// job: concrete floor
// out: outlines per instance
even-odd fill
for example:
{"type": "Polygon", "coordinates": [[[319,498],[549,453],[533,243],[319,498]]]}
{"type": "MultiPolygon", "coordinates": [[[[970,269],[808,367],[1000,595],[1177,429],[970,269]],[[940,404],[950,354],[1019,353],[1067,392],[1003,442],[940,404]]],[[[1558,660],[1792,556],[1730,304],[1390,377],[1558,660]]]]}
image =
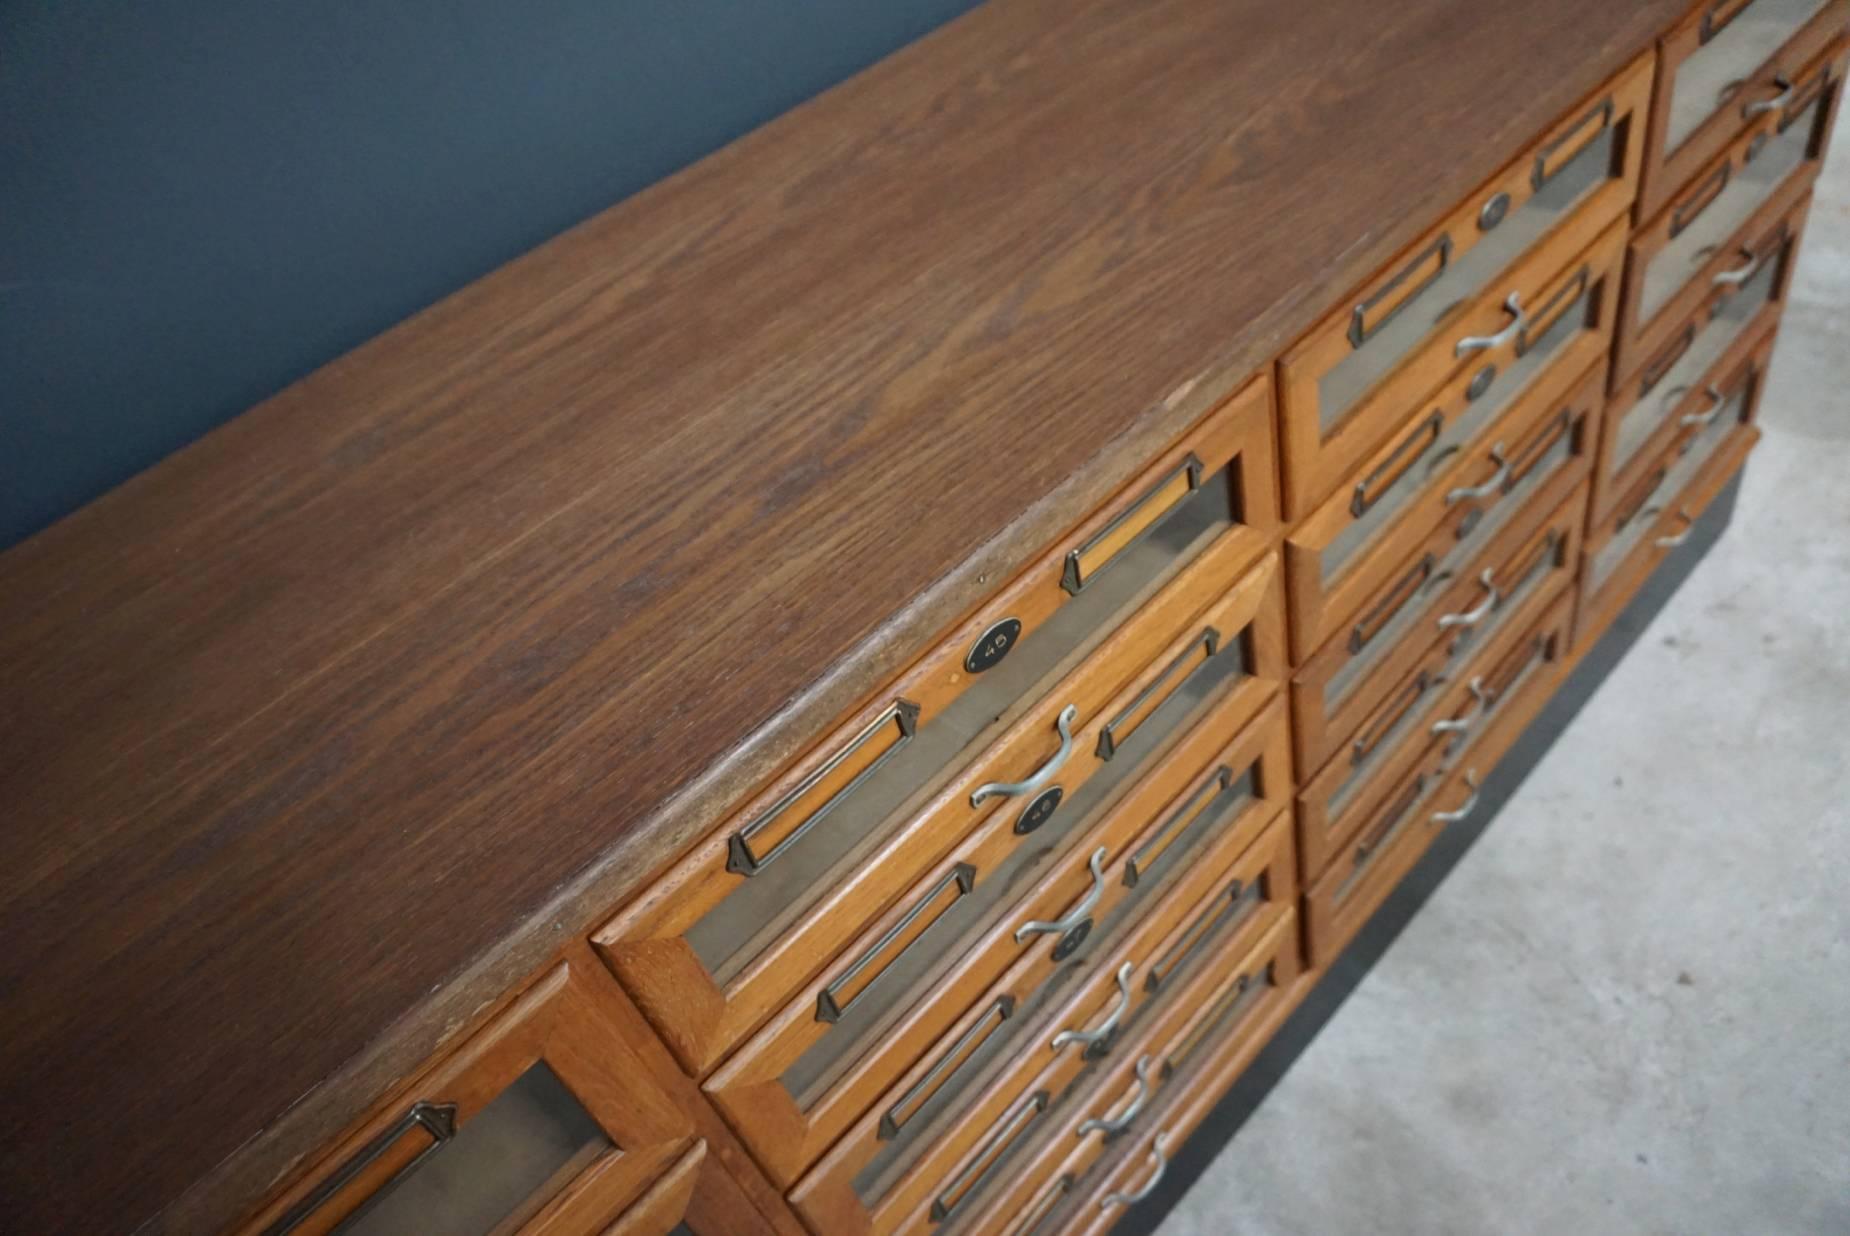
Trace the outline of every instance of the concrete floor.
{"type": "Polygon", "coordinates": [[[1850,1233],[1850,124],[1842,125],[1818,190],[1762,413],[1763,431],[1730,529],[1458,867],[1162,1226],[1160,1236],[1385,1233],[1850,1233]]]}

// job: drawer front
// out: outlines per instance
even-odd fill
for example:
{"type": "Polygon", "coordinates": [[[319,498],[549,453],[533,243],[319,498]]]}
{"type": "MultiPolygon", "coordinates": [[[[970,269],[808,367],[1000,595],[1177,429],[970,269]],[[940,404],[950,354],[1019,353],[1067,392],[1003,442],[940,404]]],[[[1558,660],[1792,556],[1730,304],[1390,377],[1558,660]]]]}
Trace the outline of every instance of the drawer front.
{"type": "Polygon", "coordinates": [[[1811,202],[1808,196],[1786,213],[1752,234],[1738,254],[1740,265],[1717,276],[1691,316],[1671,333],[1669,342],[1615,390],[1602,425],[1602,438],[1595,473],[1594,520],[1607,516],[1623,494],[1632,490],[1666,447],[1710,402],[1707,393],[1773,323],[1783,306],[1811,202]]]}
{"type": "Polygon", "coordinates": [[[1631,244],[1614,372],[1622,382],[1672,344],[1678,330],[1720,281],[1747,277],[1753,271],[1754,242],[1808,192],[1820,166],[1849,58],[1841,39],[1795,77],[1783,103],[1758,116],[1636,235],[1631,244]]]}
{"type": "MultiPolygon", "coordinates": [[[[640,1198],[603,1230],[602,1236],[731,1236],[771,1236],[777,1230],[763,1217],[704,1141],[697,1142],[640,1198]]],[[[567,1226],[545,1227],[545,1236],[575,1236],[584,1229],[567,1226]]]]}
{"type": "Polygon", "coordinates": [[[1280,917],[1247,951],[1226,951],[1215,967],[1136,1041],[1128,1044],[1110,1068],[1073,1097],[1059,1126],[1019,1160],[1011,1174],[973,1199],[967,1218],[952,1231],[1048,1236],[1069,1229],[1053,1218],[1064,1200],[1084,1193],[1109,1173],[1094,1169],[1114,1151],[1152,1127],[1152,1114],[1165,1106],[1181,1080],[1198,1078],[1206,1068],[1237,1052],[1249,1058],[1268,1037],[1298,992],[1301,965],[1295,912],[1280,917]]]}
{"type": "Polygon", "coordinates": [[[832,737],[700,844],[593,938],[599,951],[690,1073],[704,1075],[954,844],[993,815],[1017,816],[1027,806],[1009,790],[1068,757],[1061,772],[1065,793],[1105,762],[1206,659],[1222,670],[1249,653],[1262,661],[1269,650],[1242,637],[1243,627],[1185,630],[1265,548],[1276,519],[1269,434],[1269,387],[1262,383],[1241,393],[1110,505],[832,737]],[[1198,634],[1213,643],[1192,653],[1178,643],[1198,634]],[[1095,757],[1101,739],[1114,746],[1095,757]]]}
{"type": "Polygon", "coordinates": [[[1397,682],[1332,760],[1301,784],[1297,806],[1301,870],[1307,883],[1315,880],[1351,840],[1368,834],[1434,785],[1446,765],[1446,744],[1436,741],[1449,732],[1467,732],[1478,711],[1472,680],[1571,585],[1579,567],[1580,529],[1585,513],[1586,490],[1584,484],[1568,493],[1549,517],[1525,535],[1501,544],[1491,569],[1496,598],[1485,596],[1470,610],[1448,610],[1476,618],[1470,625],[1454,625],[1400,672],[1397,682]]]}
{"type": "MultiPolygon", "coordinates": [[[[1604,368],[1594,368],[1554,400],[1533,404],[1498,426],[1489,443],[1464,456],[1427,495],[1409,528],[1422,534],[1393,546],[1399,556],[1391,561],[1383,554],[1359,565],[1355,576],[1330,594],[1330,615],[1342,614],[1294,676],[1299,765],[1307,773],[1320,768],[1397,677],[1393,663],[1417,654],[1433,633],[1426,614],[1436,603],[1457,603],[1468,613],[1478,602],[1455,594],[1472,592],[1485,564],[1478,561],[1511,529],[1538,518],[1589,471],[1596,444],[1594,430],[1604,398],[1604,368]]],[[[1286,548],[1302,593],[1313,589],[1310,550],[1294,542],[1286,548]]],[[[1295,610],[1301,628],[1309,623],[1306,605],[1295,610]]],[[[1453,618],[1445,629],[1469,624],[1453,618]]]]}
{"type": "Polygon", "coordinates": [[[1512,713],[1526,719],[1554,692],[1567,665],[1573,615],[1572,593],[1558,597],[1535,625],[1524,630],[1517,639],[1480,659],[1466,681],[1467,697],[1441,720],[1443,726],[1420,764],[1423,779],[1409,777],[1355,839],[1341,848],[1304,898],[1311,965],[1321,968],[1330,964],[1447,824],[1465,818],[1475,805],[1474,788],[1497,754],[1482,738],[1501,727],[1512,713]]]}
{"type": "Polygon", "coordinates": [[[1765,115],[1800,69],[1812,61],[1850,21],[1848,0],[1708,0],[1661,41],[1659,81],[1640,194],[1640,217],[1649,217],[1729,144],[1744,126],[1765,115]]]}
{"type": "Polygon", "coordinates": [[[1141,781],[1099,811],[1060,812],[1029,840],[1003,828],[981,830],[916,887],[706,1081],[706,1089],[778,1185],[787,1187],[856,1121],[873,1111],[857,1135],[872,1141],[892,1141],[932,1100],[942,1104],[968,1083],[984,1053],[1000,1049],[1060,972],[1083,964],[1126,915],[1155,900],[1173,871],[1216,837],[1235,837],[1243,847],[1289,798],[1291,771],[1284,701],[1275,695],[1254,718],[1250,698],[1238,691],[1221,698],[1141,781]]]}
{"type": "Polygon", "coordinates": [[[1770,330],[1752,343],[1751,348],[1706,391],[1702,410],[1691,414],[1675,439],[1652,461],[1640,480],[1619,496],[1609,513],[1589,527],[1580,581],[1581,609],[1576,628],[1576,642],[1586,647],[1597,640],[1663,558],[1683,541],[1688,528],[1739,467],[1759,435],[1754,426],[1776,335],[1770,330]]]}
{"type": "MultiPolygon", "coordinates": [[[[1314,978],[1303,971],[1292,922],[1293,936],[1257,950],[1233,970],[1233,982],[1219,988],[1193,1029],[1179,1038],[1182,1054],[1167,1050],[1159,1074],[1165,1078],[1163,1089],[1110,1148],[1110,1155],[1070,1190],[1075,1196],[1036,1235],[1103,1232],[1151,1193],[1162,1178],[1170,1160],[1253,1060],[1309,989],[1314,978]]],[[[971,1229],[1022,1231],[995,1224],[971,1229]]]]}
{"type": "Polygon", "coordinates": [[[337,1146],[326,1161],[277,1199],[244,1230],[252,1236],[338,1232],[366,1235],[414,1231],[544,1232],[600,1230],[637,1204],[697,1144],[691,1116],[651,1078],[651,1066],[639,1057],[601,1005],[617,993],[596,990],[610,978],[562,963],[409,1090],[406,1096],[337,1146]]]}
{"type": "Polygon", "coordinates": [[[1506,307],[1513,298],[1531,316],[1543,308],[1547,282],[1623,215],[1634,197],[1653,68],[1647,54],[1574,108],[1534,145],[1333,312],[1281,358],[1279,383],[1287,518],[1303,518],[1373,451],[1393,436],[1411,411],[1461,372],[1480,373],[1488,362],[1505,368],[1515,357],[1460,342],[1496,336],[1514,324],[1506,307]]]}
{"type": "Polygon", "coordinates": [[[1532,502],[1485,546],[1469,557],[1448,559],[1452,543],[1441,542],[1422,552],[1414,568],[1420,583],[1383,639],[1385,653],[1365,661],[1352,653],[1350,642],[1335,641],[1294,680],[1292,691],[1301,767],[1319,773],[1331,759],[1360,765],[1392,728],[1393,719],[1416,704],[1429,683],[1501,625],[1506,614],[1573,577],[1578,568],[1585,513],[1585,489],[1575,488],[1551,510],[1532,502]]]}
{"type": "MultiPolygon", "coordinates": [[[[790,1197],[816,1230],[890,1232],[932,1225],[965,1209],[964,1201],[1002,1175],[1007,1164],[1060,1120],[1065,1098],[1082,1078],[1115,1066],[1120,1043],[1138,1038],[1143,1027],[1223,951],[1241,948],[1290,913],[1297,882],[1288,813],[1280,813],[1244,851],[1233,852],[1243,838],[1229,836],[1195,860],[1142,919],[1084,966],[1069,971],[1070,980],[1020,1015],[1018,1035],[997,1039],[971,1061],[971,1081],[944,1100],[932,1098],[899,1111],[910,1127],[889,1138],[891,1109],[872,1112],[818,1163],[790,1197]]],[[[908,1074],[898,1089],[907,1097],[923,1075],[908,1074]]]]}
{"type": "MultiPolygon", "coordinates": [[[[1430,432],[1445,414],[1437,409],[1386,449],[1409,459],[1392,487],[1397,499],[1393,522],[1358,536],[1357,512],[1372,516],[1366,500],[1370,481],[1385,471],[1378,461],[1288,534],[1284,549],[1292,616],[1295,663],[1303,667],[1332,640],[1354,645],[1361,656],[1377,655],[1382,633],[1412,595],[1409,575],[1433,541],[1455,528],[1454,540],[1478,539],[1460,552],[1472,553],[1560,467],[1589,468],[1595,441],[1589,434],[1604,400],[1603,335],[1582,328],[1579,339],[1503,417],[1485,425],[1466,442],[1446,447],[1443,435],[1430,432]]],[[[1591,296],[1614,285],[1615,264],[1593,278],[1591,296]]],[[[1616,263],[1619,237],[1613,234],[1604,255],[1616,263]]],[[[1575,269],[1583,273],[1601,268],[1580,263],[1575,269]]]]}

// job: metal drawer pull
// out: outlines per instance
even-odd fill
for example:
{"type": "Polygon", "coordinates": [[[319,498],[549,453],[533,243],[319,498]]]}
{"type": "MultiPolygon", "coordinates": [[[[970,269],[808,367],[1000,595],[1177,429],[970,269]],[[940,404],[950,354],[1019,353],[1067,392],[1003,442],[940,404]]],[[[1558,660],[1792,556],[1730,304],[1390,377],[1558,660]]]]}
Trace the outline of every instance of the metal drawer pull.
{"type": "Polygon", "coordinates": [[[1706,412],[1687,414],[1680,418],[1680,424],[1689,427],[1705,427],[1713,422],[1721,413],[1727,401],[1725,396],[1715,386],[1709,385],[1704,392],[1711,401],[1711,406],[1706,412]]]}
{"type": "MultiPolygon", "coordinates": [[[[387,1177],[372,1195],[372,1201],[381,1198],[388,1186],[406,1175],[449,1142],[457,1133],[457,1104],[420,1101],[416,1103],[396,1122],[359,1150],[267,1229],[262,1236],[283,1236],[297,1229],[322,1206],[352,1183],[412,1130],[419,1129],[431,1139],[429,1144],[387,1177]]],[[[361,1205],[349,1218],[356,1218],[371,1207],[370,1201],[361,1205]]]]}
{"type": "Polygon", "coordinates": [[[1121,1114],[1114,1118],[1090,1118],[1077,1127],[1075,1135],[1082,1138],[1094,1130],[1104,1131],[1108,1139],[1124,1132],[1148,1103],[1151,1093],[1149,1081],[1149,1071],[1153,1058],[1146,1055],[1138,1059],[1135,1068],[1135,1073],[1138,1089],[1136,1096],[1121,1114]]]}
{"type": "MultiPolygon", "coordinates": [[[[1471,712],[1462,718],[1453,719],[1449,718],[1435,722],[1431,727],[1432,734],[1436,735],[1446,733],[1466,733],[1482,715],[1478,708],[1473,708],[1471,712]]],[[[1476,676],[1469,681],[1468,688],[1476,703],[1480,708],[1490,705],[1490,696],[1483,688],[1481,676],[1476,676]]]]}
{"type": "Polygon", "coordinates": [[[1077,717],[1076,706],[1068,704],[1056,718],[1056,728],[1061,740],[1059,749],[1041,768],[1024,781],[1010,783],[993,782],[982,785],[970,795],[971,807],[977,806],[990,797],[1019,797],[1035,793],[1053,779],[1071,756],[1074,746],[1071,728],[1077,717]]]}
{"type": "Polygon", "coordinates": [[[1740,286],[1751,280],[1759,271],[1764,263],[1765,259],[1743,248],[1741,252],[1748,260],[1744,266],[1733,270],[1720,272],[1713,276],[1712,283],[1718,286],[1740,286]]]}
{"type": "Polygon", "coordinates": [[[1745,104],[1742,108],[1743,119],[1749,119],[1782,109],[1794,98],[1794,85],[1784,73],[1775,76],[1773,84],[1779,87],[1781,91],[1778,95],[1770,99],[1745,104]]]}
{"type": "Polygon", "coordinates": [[[1075,1042],[1090,1046],[1108,1039],[1115,1031],[1129,1005],[1131,994],[1130,980],[1135,970],[1135,963],[1125,962],[1117,971],[1116,980],[1119,991],[1118,1001],[1112,1011],[1096,1029],[1087,1031],[1063,1030],[1054,1036],[1049,1046],[1055,1051],[1060,1051],[1069,1043],[1075,1042]]]}
{"type": "Polygon", "coordinates": [[[1505,444],[1499,441],[1489,452],[1490,460],[1497,465],[1497,470],[1490,479],[1478,485],[1454,488],[1445,494],[1444,503],[1447,507],[1467,499],[1477,500],[1491,496],[1508,481],[1510,473],[1510,464],[1504,456],[1505,444]]]}
{"type": "Polygon", "coordinates": [[[1450,811],[1435,812],[1431,818],[1434,824],[1448,824],[1462,821],[1473,813],[1479,802],[1479,782],[1475,770],[1468,770],[1464,777],[1464,783],[1470,791],[1469,797],[1460,808],[1450,811]]]}
{"type": "Polygon", "coordinates": [[[1099,1202],[1101,1209],[1109,1209],[1115,1206],[1128,1206],[1144,1200],[1153,1193],[1166,1173],[1168,1161],[1164,1153],[1164,1146],[1168,1138],[1168,1131],[1158,1132],[1153,1140],[1150,1154],[1156,1168],[1146,1185],[1134,1193],[1111,1192],[1099,1202]]]}
{"type": "Polygon", "coordinates": [[[1088,863],[1093,882],[1091,889],[1070,914],[1057,921],[1030,921],[1019,926],[1014,934],[1014,941],[1019,944],[1028,936],[1038,934],[1052,934],[1063,935],[1077,927],[1088,918],[1102,896],[1105,884],[1102,865],[1107,855],[1106,847],[1101,846],[1094,851],[1088,863]]]}
{"type": "Polygon", "coordinates": [[[1694,525],[1693,519],[1684,511],[1678,511],[1678,518],[1684,521],[1686,526],[1682,532],[1672,535],[1657,538],[1655,543],[1660,549],[1673,549],[1685,543],[1693,533],[1694,525]]]}
{"type": "Polygon", "coordinates": [[[1501,331],[1491,336],[1469,336],[1459,340],[1455,349],[1455,355],[1461,358],[1472,353],[1494,349],[1507,343],[1521,333],[1527,325],[1527,316],[1520,303],[1519,293],[1512,292],[1505,301],[1504,308],[1514,319],[1501,331]]]}
{"type": "Polygon", "coordinates": [[[1485,598],[1475,609],[1462,613],[1440,615],[1437,626],[1442,630],[1458,627],[1472,627],[1481,621],[1494,609],[1501,599],[1499,592],[1493,581],[1492,569],[1485,569],[1477,580],[1487,594],[1485,598]]]}

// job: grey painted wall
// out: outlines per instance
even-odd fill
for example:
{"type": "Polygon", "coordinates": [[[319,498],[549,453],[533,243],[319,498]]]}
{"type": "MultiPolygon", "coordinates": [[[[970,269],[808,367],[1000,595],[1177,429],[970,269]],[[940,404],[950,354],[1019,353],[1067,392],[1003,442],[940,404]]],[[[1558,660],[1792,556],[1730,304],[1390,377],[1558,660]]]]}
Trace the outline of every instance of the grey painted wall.
{"type": "Polygon", "coordinates": [[[0,548],[23,538],[333,357],[559,231],[660,178],[975,5],[972,0],[119,0],[0,0],[0,548]]]}

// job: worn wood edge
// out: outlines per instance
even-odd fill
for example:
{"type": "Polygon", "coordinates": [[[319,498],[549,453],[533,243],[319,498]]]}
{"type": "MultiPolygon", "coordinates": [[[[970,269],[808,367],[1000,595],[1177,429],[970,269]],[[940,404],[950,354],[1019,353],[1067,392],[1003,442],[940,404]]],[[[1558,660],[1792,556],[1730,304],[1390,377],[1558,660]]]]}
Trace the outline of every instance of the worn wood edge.
{"type": "MultiPolygon", "coordinates": [[[[576,935],[587,932],[708,831],[731,808],[840,718],[854,710],[1011,577],[1133,478],[1144,463],[1250,380],[1272,376],[1278,357],[1336,303],[1327,289],[1358,287],[1507,160],[1506,154],[1653,45],[1665,24],[1654,7],[1640,6],[1629,25],[1544,94],[1509,109],[1478,159],[1461,159],[1439,174],[1400,213],[1333,254],[1323,281],[1300,283],[1229,340],[1225,353],[1103,443],[1069,479],[1028,506],[959,566],[922,588],[830,670],[791,698],[720,760],[669,796],[497,945],[398,1018],[347,1065],[325,1079],[134,1231],[146,1235],[221,1230],[246,1215],[441,1050],[475,1027],[576,935]]],[[[866,69],[721,148],[727,152],[773,126],[793,123],[830,97],[859,87],[866,69]]],[[[920,55],[958,26],[982,20],[989,10],[979,7],[894,52],[895,58],[920,55]]],[[[663,192],[704,171],[710,154],[634,196],[663,192]]]]}

